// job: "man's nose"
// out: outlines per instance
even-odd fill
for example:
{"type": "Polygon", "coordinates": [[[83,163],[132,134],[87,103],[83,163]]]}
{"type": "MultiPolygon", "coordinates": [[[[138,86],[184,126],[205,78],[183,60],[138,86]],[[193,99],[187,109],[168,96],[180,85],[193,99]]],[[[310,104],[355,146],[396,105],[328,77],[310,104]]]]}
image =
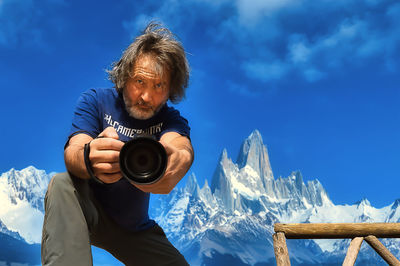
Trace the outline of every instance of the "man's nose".
{"type": "Polygon", "coordinates": [[[141,95],[142,100],[145,102],[149,102],[151,100],[151,96],[149,91],[147,89],[143,91],[141,95]]]}

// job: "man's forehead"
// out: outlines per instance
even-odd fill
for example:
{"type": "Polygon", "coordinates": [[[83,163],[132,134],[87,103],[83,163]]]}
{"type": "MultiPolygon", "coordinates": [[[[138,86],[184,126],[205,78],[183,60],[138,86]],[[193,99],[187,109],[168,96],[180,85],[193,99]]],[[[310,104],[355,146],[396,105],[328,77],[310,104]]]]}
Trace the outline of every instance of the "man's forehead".
{"type": "Polygon", "coordinates": [[[141,55],[136,59],[135,64],[133,68],[133,74],[136,75],[145,75],[154,78],[164,78],[168,71],[164,66],[160,64],[155,56],[156,55],[148,54],[145,54],[141,55]]]}

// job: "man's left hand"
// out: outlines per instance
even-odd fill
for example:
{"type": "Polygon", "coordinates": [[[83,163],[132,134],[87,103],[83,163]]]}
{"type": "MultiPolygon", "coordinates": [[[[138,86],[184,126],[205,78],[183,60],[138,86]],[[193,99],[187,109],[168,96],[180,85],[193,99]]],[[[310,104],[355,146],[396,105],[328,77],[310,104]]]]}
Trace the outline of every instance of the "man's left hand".
{"type": "Polygon", "coordinates": [[[165,173],[161,179],[159,179],[156,183],[143,185],[133,184],[142,191],[157,194],[168,194],[184,176],[189,169],[193,161],[193,150],[189,139],[175,132],[168,132],[161,137],[160,142],[164,147],[166,151],[168,158],[167,167],[165,173]]]}

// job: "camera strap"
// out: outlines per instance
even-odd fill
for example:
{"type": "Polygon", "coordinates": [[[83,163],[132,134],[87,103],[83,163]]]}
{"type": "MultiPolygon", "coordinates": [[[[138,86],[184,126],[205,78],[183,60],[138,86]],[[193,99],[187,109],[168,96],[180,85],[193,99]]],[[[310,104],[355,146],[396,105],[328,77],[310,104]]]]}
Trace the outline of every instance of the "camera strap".
{"type": "Polygon", "coordinates": [[[97,182],[101,184],[104,184],[104,182],[100,180],[100,179],[95,176],[92,168],[89,156],[90,152],[90,145],[91,141],[84,145],[84,160],[86,168],[87,171],[91,178],[97,182]]]}

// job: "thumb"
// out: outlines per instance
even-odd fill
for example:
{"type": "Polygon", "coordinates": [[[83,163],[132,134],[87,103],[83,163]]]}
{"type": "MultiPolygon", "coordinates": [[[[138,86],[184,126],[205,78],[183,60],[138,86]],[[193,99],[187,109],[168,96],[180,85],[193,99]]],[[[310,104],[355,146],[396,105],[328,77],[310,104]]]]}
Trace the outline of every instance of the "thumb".
{"type": "Polygon", "coordinates": [[[115,128],[110,126],[103,130],[104,131],[99,134],[99,137],[112,138],[118,140],[119,138],[118,134],[115,129],[115,128]]]}

